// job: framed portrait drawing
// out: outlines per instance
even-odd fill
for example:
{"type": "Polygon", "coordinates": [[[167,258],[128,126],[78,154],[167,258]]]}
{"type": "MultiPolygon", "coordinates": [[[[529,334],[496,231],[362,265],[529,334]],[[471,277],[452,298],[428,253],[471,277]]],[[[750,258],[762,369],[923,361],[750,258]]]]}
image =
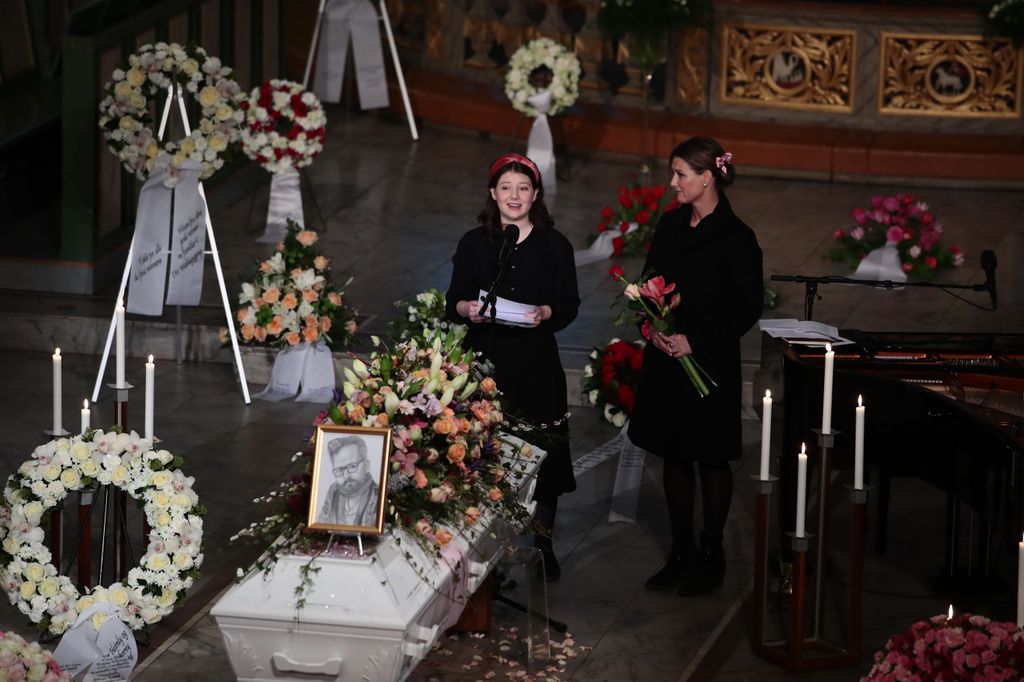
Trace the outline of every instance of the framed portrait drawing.
{"type": "Polygon", "coordinates": [[[390,428],[322,425],[316,431],[310,503],[307,526],[312,530],[373,534],[382,534],[384,522],[384,508],[391,439],[390,428]]]}

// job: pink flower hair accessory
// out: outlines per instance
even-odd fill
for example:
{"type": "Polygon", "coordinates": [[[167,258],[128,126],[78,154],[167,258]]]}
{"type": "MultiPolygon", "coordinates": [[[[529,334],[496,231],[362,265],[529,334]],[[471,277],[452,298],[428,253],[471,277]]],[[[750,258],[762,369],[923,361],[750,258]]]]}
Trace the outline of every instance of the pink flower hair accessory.
{"type": "Polygon", "coordinates": [[[730,152],[724,152],[723,155],[715,157],[715,161],[716,165],[724,176],[728,174],[727,164],[731,163],[733,156],[730,152]]]}

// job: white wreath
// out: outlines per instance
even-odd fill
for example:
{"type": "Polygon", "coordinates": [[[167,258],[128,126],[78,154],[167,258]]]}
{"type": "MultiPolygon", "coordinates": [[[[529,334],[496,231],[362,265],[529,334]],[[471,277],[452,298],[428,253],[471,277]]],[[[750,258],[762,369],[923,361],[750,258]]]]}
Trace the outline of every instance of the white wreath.
{"type": "Polygon", "coordinates": [[[145,181],[152,171],[157,157],[164,152],[171,157],[168,186],[173,185],[179,168],[187,159],[201,164],[200,179],[206,179],[224,164],[223,156],[230,145],[238,141],[243,112],[240,107],[240,88],[235,81],[227,77],[232,70],[223,66],[218,58],[209,56],[201,47],[161,43],[145,45],[128,58],[128,69],[115,69],[104,89],[106,96],[101,103],[99,124],[110,149],[121,161],[127,170],[145,181]],[[174,81],[191,94],[201,107],[201,118],[189,136],[176,141],[160,140],[153,129],[149,103],[156,95],[165,95],[174,81]]]}
{"type": "Polygon", "coordinates": [[[243,153],[273,173],[292,167],[297,168],[308,166],[323,148],[326,120],[324,109],[316,95],[303,89],[299,83],[286,80],[272,79],[253,89],[247,100],[242,102],[245,118],[241,133],[243,153]]]}
{"type": "MultiPolygon", "coordinates": [[[[170,613],[194,581],[201,563],[202,509],[192,488],[193,479],[178,470],[181,460],[165,450],[152,451],[150,442],[135,434],[95,431],[87,435],[55,440],[39,447],[8,480],[0,513],[0,537],[2,541],[0,580],[12,604],[44,630],[59,635],[74,623],[78,615],[99,601],[116,604],[121,619],[135,630],[156,622],[170,613]],[[125,581],[89,588],[83,596],[67,576],[58,575],[40,525],[43,515],[73,491],[91,488],[94,483],[112,485],[143,501],[145,514],[150,527],[147,550],[137,567],[131,569],[125,581]]],[[[98,629],[106,617],[102,612],[95,615],[92,624],[98,629]]]]}
{"type": "Polygon", "coordinates": [[[514,53],[509,63],[505,84],[505,91],[515,109],[533,117],[540,115],[536,108],[529,103],[528,99],[542,91],[531,85],[529,79],[532,72],[539,67],[545,66],[552,71],[552,81],[546,89],[552,93],[552,104],[546,114],[555,115],[575,102],[579,93],[580,63],[577,57],[562,45],[547,38],[539,38],[525,44],[514,53]]]}

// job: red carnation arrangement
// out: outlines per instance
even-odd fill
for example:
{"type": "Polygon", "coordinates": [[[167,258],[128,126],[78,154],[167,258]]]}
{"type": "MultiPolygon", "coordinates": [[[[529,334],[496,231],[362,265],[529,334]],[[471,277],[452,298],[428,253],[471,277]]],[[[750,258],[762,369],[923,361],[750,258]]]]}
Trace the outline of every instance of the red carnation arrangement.
{"type": "Polygon", "coordinates": [[[272,79],[255,88],[241,104],[245,117],[242,127],[242,148],[246,155],[273,173],[290,168],[301,168],[310,164],[323,148],[326,118],[322,105],[314,94],[304,90],[300,84],[291,81],[272,79]]]}
{"type": "Polygon", "coordinates": [[[614,209],[610,206],[603,207],[600,212],[601,222],[598,226],[598,234],[614,229],[621,233],[613,239],[614,256],[643,256],[647,253],[657,222],[665,212],[676,208],[680,205],[674,198],[663,207],[663,202],[667,192],[665,185],[635,186],[631,189],[623,185],[618,188],[618,206],[614,209]]]}
{"type": "Polygon", "coordinates": [[[604,419],[616,427],[621,427],[631,414],[636,388],[639,380],[645,342],[641,340],[631,342],[614,338],[603,348],[595,348],[590,355],[590,362],[584,367],[583,374],[584,378],[583,387],[584,393],[589,403],[601,409],[604,419]]]}

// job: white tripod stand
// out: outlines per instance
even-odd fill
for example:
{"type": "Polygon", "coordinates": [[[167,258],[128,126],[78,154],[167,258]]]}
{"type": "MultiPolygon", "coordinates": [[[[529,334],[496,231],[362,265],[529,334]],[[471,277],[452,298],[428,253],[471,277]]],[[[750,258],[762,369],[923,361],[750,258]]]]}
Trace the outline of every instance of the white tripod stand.
{"type": "MultiPolygon", "coordinates": [[[[249,405],[251,401],[248,389],[235,329],[235,322],[225,285],[222,269],[203,184],[200,180],[197,190],[205,208],[206,233],[210,248],[203,253],[212,255],[233,350],[239,379],[245,403],[249,405]]],[[[190,136],[191,130],[180,85],[169,86],[158,134],[158,138],[163,139],[171,107],[172,100],[177,99],[185,134],[190,136]]],[[[92,396],[92,403],[98,402],[99,391],[115,333],[116,310],[112,318],[92,396]]],[[[119,289],[115,302],[123,301],[131,269],[135,239],[133,235],[119,289]]]]}

